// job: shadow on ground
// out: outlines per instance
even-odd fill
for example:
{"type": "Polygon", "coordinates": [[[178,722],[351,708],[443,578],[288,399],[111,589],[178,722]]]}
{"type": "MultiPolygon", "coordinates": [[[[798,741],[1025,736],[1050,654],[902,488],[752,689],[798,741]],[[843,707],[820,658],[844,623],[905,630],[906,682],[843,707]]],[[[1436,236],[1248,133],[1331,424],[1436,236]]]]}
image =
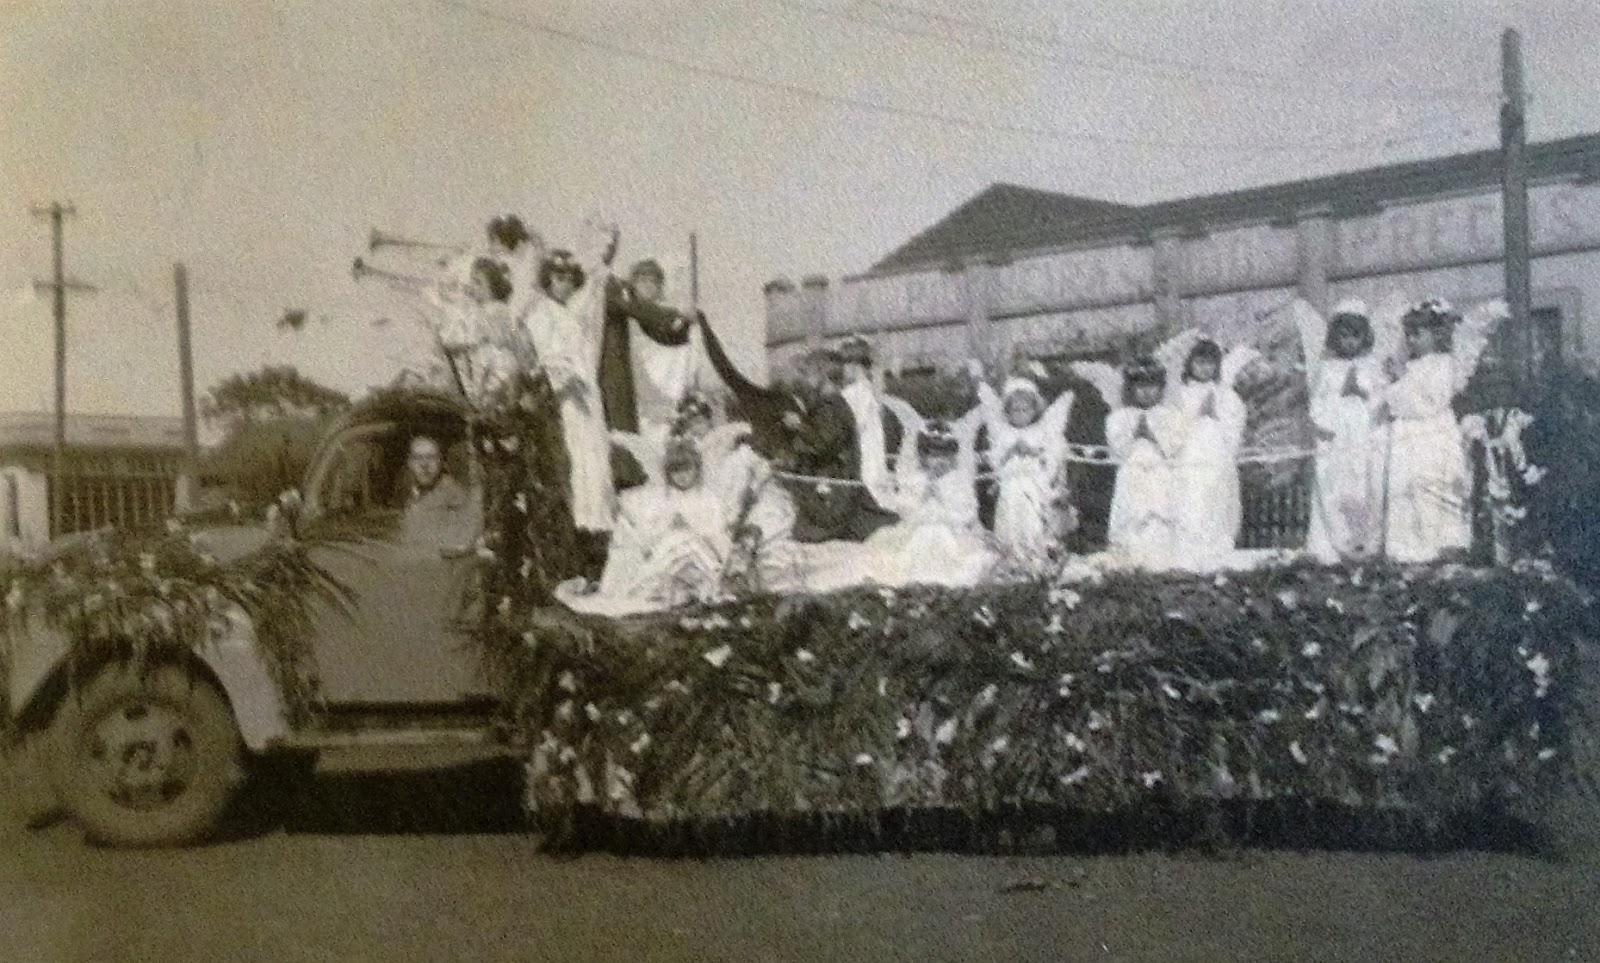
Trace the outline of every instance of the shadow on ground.
{"type": "Polygon", "coordinates": [[[524,831],[530,827],[522,803],[521,765],[509,759],[490,759],[422,769],[328,771],[309,772],[294,766],[255,774],[230,818],[222,837],[236,839],[278,830],[311,834],[419,834],[506,833],[524,831]]]}

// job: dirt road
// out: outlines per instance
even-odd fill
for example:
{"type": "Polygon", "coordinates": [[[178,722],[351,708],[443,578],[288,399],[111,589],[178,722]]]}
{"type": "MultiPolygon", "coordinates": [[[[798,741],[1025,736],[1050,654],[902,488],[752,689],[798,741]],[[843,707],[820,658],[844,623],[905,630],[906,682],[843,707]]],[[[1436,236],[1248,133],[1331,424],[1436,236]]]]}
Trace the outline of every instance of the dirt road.
{"type": "Polygon", "coordinates": [[[1016,858],[927,855],[671,861],[592,856],[563,861],[541,854],[533,838],[516,831],[515,774],[479,764],[429,773],[358,774],[325,767],[277,828],[197,849],[148,853],[86,848],[69,826],[23,831],[8,811],[0,835],[0,960],[22,963],[241,961],[665,960],[680,961],[1176,961],[1600,961],[1600,863],[1590,853],[1573,863],[1473,853],[1426,859],[1411,856],[1250,851],[1230,859],[1152,855],[1016,858]]]}

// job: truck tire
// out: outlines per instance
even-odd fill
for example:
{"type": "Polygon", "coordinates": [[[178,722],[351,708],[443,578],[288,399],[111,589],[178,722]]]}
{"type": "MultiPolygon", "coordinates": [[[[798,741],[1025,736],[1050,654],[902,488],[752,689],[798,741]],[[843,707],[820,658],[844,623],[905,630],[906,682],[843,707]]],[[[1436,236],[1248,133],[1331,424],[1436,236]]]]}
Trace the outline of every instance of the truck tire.
{"type": "Polygon", "coordinates": [[[76,693],[69,693],[57,716],[55,738],[56,761],[51,771],[61,802],[92,840],[109,845],[134,847],[178,845],[199,841],[214,831],[243,777],[243,749],[230,707],[210,682],[183,666],[167,664],[143,668],[120,662],[107,667],[76,693]]]}

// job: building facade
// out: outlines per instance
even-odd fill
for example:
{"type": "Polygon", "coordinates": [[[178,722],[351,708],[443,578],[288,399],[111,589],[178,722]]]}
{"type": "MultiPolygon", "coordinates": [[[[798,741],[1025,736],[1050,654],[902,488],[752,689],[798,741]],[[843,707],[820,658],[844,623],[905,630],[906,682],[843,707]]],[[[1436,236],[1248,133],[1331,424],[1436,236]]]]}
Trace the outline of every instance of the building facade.
{"type": "MultiPolygon", "coordinates": [[[[1498,152],[1489,151],[1137,207],[1113,204],[1001,184],[989,188],[858,276],[774,281],[766,285],[768,361],[775,376],[784,376],[808,349],[850,335],[866,336],[889,372],[955,366],[967,357],[1002,360],[1018,349],[1045,356],[1106,354],[1128,340],[1198,326],[1223,342],[1280,343],[1292,334],[1284,307],[1298,296],[1325,310],[1344,296],[1379,302],[1392,290],[1416,299],[1437,295],[1463,307],[1504,293],[1502,217],[1498,152]]],[[[1544,358],[1594,371],[1600,364],[1600,144],[1599,133],[1536,145],[1529,150],[1534,339],[1544,358]]]]}
{"type": "Polygon", "coordinates": [[[182,418],[69,415],[66,421],[66,447],[62,478],[55,475],[54,416],[46,413],[0,413],[0,547],[1,551],[41,545],[55,536],[110,527],[133,528],[157,525],[172,514],[185,452],[182,418]],[[60,499],[59,529],[53,527],[56,499],[60,499]]]}

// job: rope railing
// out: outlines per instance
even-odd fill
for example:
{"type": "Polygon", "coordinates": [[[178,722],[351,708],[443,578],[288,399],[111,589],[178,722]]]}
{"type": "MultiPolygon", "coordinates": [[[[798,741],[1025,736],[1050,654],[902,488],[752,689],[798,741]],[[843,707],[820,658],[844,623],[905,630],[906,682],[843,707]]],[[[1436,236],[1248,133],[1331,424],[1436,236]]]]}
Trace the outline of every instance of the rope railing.
{"type": "MultiPolygon", "coordinates": [[[[1237,464],[1273,464],[1308,459],[1315,454],[1314,449],[1297,447],[1274,449],[1241,449],[1235,460],[1237,464]]],[[[1113,466],[1121,463],[1113,456],[1108,446],[1091,444],[1069,443],[1064,460],[1071,463],[1113,466]]],[[[807,484],[826,484],[832,486],[866,486],[860,479],[813,475],[787,471],[775,471],[775,476],[786,481],[807,484]]],[[[981,481],[995,479],[996,474],[990,471],[977,473],[975,479],[981,481]]]]}

